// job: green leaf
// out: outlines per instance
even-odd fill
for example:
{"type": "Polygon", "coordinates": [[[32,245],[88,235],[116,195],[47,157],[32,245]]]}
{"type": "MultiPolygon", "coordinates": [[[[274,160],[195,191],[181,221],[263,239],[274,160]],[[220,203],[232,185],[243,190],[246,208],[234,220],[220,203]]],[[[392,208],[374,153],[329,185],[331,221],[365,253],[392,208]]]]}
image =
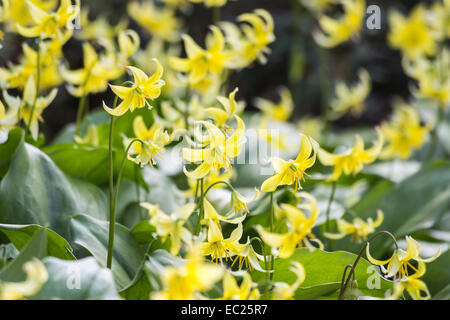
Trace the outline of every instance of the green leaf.
{"type": "Polygon", "coordinates": [[[47,300],[52,299],[75,300],[91,300],[96,299],[109,300],[120,299],[115,288],[114,281],[110,270],[99,267],[98,263],[91,257],[76,261],[67,261],[58,259],[51,257],[42,260],[47,270],[49,276],[48,280],[37,294],[29,299],[34,300],[47,300]]]}
{"type": "Polygon", "coordinates": [[[35,224],[49,227],[70,242],[69,227],[69,217],[76,214],[88,213],[96,218],[105,219],[107,210],[107,201],[105,193],[94,185],[67,176],[52,162],[50,158],[38,149],[25,143],[21,143],[12,158],[9,170],[0,184],[0,222],[7,224],[35,224]]]}
{"type": "Polygon", "coordinates": [[[9,131],[8,136],[8,140],[4,143],[0,144],[0,178],[2,178],[6,173],[9,167],[11,157],[12,157],[20,143],[23,142],[24,136],[24,131],[20,128],[16,128],[9,131]]]}
{"type": "Polygon", "coordinates": [[[4,268],[0,273],[0,280],[11,282],[25,281],[26,275],[23,269],[23,265],[34,258],[41,259],[46,256],[47,246],[47,237],[44,228],[35,233],[30,240],[24,247],[17,257],[4,268]]]}
{"type": "MultiPolygon", "coordinates": [[[[305,280],[295,294],[295,299],[316,299],[321,298],[334,299],[338,298],[340,285],[345,267],[349,264],[353,264],[356,258],[355,254],[342,251],[332,252],[331,253],[319,250],[311,251],[305,248],[296,249],[292,257],[288,259],[275,259],[274,266],[273,280],[276,282],[285,282],[291,284],[296,280],[295,274],[289,270],[292,261],[297,261],[301,263],[305,269],[306,276],[305,280]]],[[[361,294],[375,297],[384,297],[385,292],[392,288],[391,282],[385,280],[377,274],[375,270],[369,262],[364,259],[360,259],[356,268],[356,279],[359,290],[361,294]],[[374,285],[373,289],[370,285],[374,285]]],[[[257,281],[264,280],[264,275],[260,273],[253,273],[253,278],[257,281]]]]}
{"type": "MultiPolygon", "coordinates": [[[[139,270],[141,263],[144,258],[144,254],[136,242],[130,230],[120,224],[116,223],[112,266],[112,270],[117,287],[121,290],[130,284],[139,270]]],[[[107,254],[108,250],[109,228],[109,222],[96,219],[86,215],[77,215],[72,218],[70,223],[71,231],[75,243],[87,249],[96,259],[102,267],[106,267],[107,254]]]]}
{"type": "Polygon", "coordinates": [[[427,285],[432,295],[433,296],[446,287],[450,282],[450,250],[447,250],[440,255],[435,261],[426,264],[426,271],[425,275],[421,278],[427,285]]]}
{"type": "Polygon", "coordinates": [[[47,241],[47,255],[56,257],[61,259],[70,260],[75,259],[71,247],[67,241],[55,232],[51,230],[38,225],[14,225],[0,224],[0,230],[7,235],[7,236],[17,249],[20,250],[27,244],[35,233],[43,229],[47,230],[46,231],[47,241]]]}
{"type": "MultiPolygon", "coordinates": [[[[60,169],[69,175],[73,177],[82,179],[96,185],[101,186],[106,185],[109,180],[109,151],[108,146],[96,146],[82,145],[72,143],[53,145],[42,150],[47,153],[60,169]]],[[[147,187],[142,177],[141,170],[136,169],[136,164],[128,160],[126,160],[123,172],[123,178],[133,180],[137,179],[141,186],[147,187]]],[[[115,179],[117,177],[124,153],[124,149],[113,149],[114,169],[115,179]]]]}
{"type": "Polygon", "coordinates": [[[450,300],[450,284],[448,284],[445,288],[440,291],[434,296],[432,298],[435,300],[450,300]]]}

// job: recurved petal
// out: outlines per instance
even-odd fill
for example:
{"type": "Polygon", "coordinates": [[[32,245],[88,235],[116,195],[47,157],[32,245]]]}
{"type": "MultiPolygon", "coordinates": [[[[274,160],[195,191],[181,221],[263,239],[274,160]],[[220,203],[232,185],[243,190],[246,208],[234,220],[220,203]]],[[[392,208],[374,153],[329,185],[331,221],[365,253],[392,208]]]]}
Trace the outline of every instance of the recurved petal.
{"type": "Polygon", "coordinates": [[[184,169],[183,170],[186,176],[193,179],[201,179],[205,177],[211,170],[213,166],[211,163],[203,162],[202,164],[197,167],[194,171],[190,172],[184,167],[184,169]]]}
{"type": "Polygon", "coordinates": [[[279,174],[275,174],[275,175],[269,178],[264,181],[261,187],[261,191],[264,192],[274,192],[277,188],[281,181],[283,177],[283,175],[279,174]]]}

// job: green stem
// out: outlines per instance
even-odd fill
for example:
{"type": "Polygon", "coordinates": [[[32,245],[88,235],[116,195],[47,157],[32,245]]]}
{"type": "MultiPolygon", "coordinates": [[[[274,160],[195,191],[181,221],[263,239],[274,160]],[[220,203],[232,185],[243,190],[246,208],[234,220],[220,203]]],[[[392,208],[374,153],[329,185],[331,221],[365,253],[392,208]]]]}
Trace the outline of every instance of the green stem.
{"type": "Polygon", "coordinates": [[[199,213],[199,218],[197,222],[196,231],[196,235],[199,235],[201,228],[201,221],[202,221],[204,217],[203,211],[204,211],[203,207],[204,207],[203,203],[205,194],[204,191],[204,180],[203,177],[200,181],[200,194],[199,213]]]}
{"type": "Polygon", "coordinates": [[[42,38],[40,37],[38,38],[37,51],[37,64],[36,69],[37,67],[36,84],[36,90],[34,99],[30,114],[28,123],[27,123],[25,132],[29,132],[31,124],[36,106],[39,95],[40,89],[41,67],[40,69],[41,59],[41,44],[42,38]]]}
{"type": "Polygon", "coordinates": [[[265,246],[261,238],[257,237],[253,237],[250,241],[250,245],[253,241],[257,241],[259,244],[260,245],[262,254],[263,254],[265,267],[266,273],[266,278],[265,291],[266,295],[268,293],[269,275],[270,270],[268,268],[268,263],[267,258],[265,252],[265,246]]]}
{"type": "MultiPolygon", "coordinates": [[[[274,214],[274,195],[272,191],[270,194],[270,215],[269,220],[270,228],[270,232],[273,232],[274,214]]],[[[270,270],[273,270],[274,266],[274,257],[271,251],[270,258],[271,262],[271,266],[270,270]]],[[[273,272],[271,272],[270,275],[270,281],[272,281],[273,277],[273,272]]]]}
{"type": "Polygon", "coordinates": [[[433,157],[436,150],[438,139],[438,130],[441,123],[444,117],[444,108],[443,104],[438,106],[437,118],[435,127],[432,132],[432,138],[430,148],[429,150],[426,158],[426,162],[430,161],[433,157]]]}
{"type": "MultiPolygon", "coordinates": [[[[113,153],[113,148],[112,150],[113,138],[114,116],[111,116],[109,130],[109,215],[110,219],[109,234],[109,242],[112,244],[114,240],[114,223],[110,222],[113,221],[113,203],[114,181],[114,176],[113,153]]],[[[111,268],[112,262],[112,254],[110,256],[110,252],[108,247],[107,268],[111,268]]],[[[118,100],[117,95],[114,102],[114,108],[116,107],[118,100]]],[[[112,252],[112,246],[110,251],[112,252]]]]}
{"type": "Polygon", "coordinates": [[[213,8],[213,16],[212,21],[213,19],[213,24],[216,25],[220,22],[221,18],[221,8],[218,6],[214,7],[213,8]]]}
{"type": "Polygon", "coordinates": [[[231,184],[225,181],[221,180],[222,181],[218,181],[210,185],[206,190],[204,194],[206,196],[211,189],[215,186],[219,184],[224,184],[232,191],[234,191],[234,189],[231,185],[231,184]]]}
{"type": "Polygon", "coordinates": [[[370,237],[365,243],[361,249],[353,264],[354,265],[347,265],[344,271],[344,274],[341,285],[341,289],[339,295],[339,300],[342,300],[343,296],[353,274],[353,280],[355,277],[355,273],[356,267],[366,248],[369,243],[379,236],[383,234],[387,235],[393,239],[396,247],[396,249],[398,249],[398,245],[396,240],[395,238],[390,232],[386,231],[379,231],[370,237]],[[343,282],[348,268],[351,268],[352,270],[346,280],[345,283],[343,282]]]}
{"type": "Polygon", "coordinates": [[[119,189],[122,178],[124,166],[127,158],[128,153],[132,145],[136,142],[145,143],[140,139],[136,138],[136,139],[131,140],[126,149],[121,162],[119,169],[118,175],[114,192],[114,197],[112,209],[112,212],[110,216],[110,226],[109,237],[108,248],[107,267],[111,269],[113,252],[114,242],[114,238],[115,224],[117,204],[118,197],[119,193],[119,189]]]}
{"type": "MultiPolygon", "coordinates": [[[[331,205],[334,199],[335,193],[336,191],[337,183],[335,180],[332,184],[332,188],[330,196],[327,207],[326,214],[325,232],[330,232],[331,229],[330,216],[331,205]]],[[[329,239],[327,239],[327,242],[329,250],[331,251],[333,250],[332,245],[332,241],[329,239]]]]}

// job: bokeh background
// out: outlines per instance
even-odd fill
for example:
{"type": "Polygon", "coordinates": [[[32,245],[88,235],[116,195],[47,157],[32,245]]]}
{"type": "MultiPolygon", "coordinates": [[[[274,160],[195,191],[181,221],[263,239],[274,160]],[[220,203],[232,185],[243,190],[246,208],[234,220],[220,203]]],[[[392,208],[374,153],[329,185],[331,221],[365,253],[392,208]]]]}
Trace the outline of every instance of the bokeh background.
{"type": "MultiPolygon", "coordinates": [[[[395,8],[408,13],[419,1],[366,1],[368,6],[376,3],[381,9],[381,30],[369,30],[365,27],[358,41],[349,42],[332,49],[321,49],[312,38],[312,32],[319,27],[316,18],[297,0],[241,0],[234,2],[229,2],[221,11],[222,20],[234,21],[239,14],[259,8],[267,9],[274,16],[275,24],[276,42],[270,45],[272,52],[266,65],[256,64],[251,68],[233,74],[229,88],[240,87],[238,98],[246,101],[248,110],[254,110],[253,97],[263,97],[273,100],[279,99],[277,89],[281,86],[286,86],[291,90],[295,103],[294,120],[306,115],[321,115],[333,93],[334,84],[337,79],[355,81],[358,68],[367,68],[372,79],[372,91],[366,102],[366,112],[359,118],[345,117],[333,124],[342,127],[358,124],[377,124],[388,117],[394,97],[399,96],[407,99],[410,94],[409,88],[412,81],[402,71],[400,53],[387,45],[386,38],[388,30],[387,13],[390,8],[395,8]]],[[[49,143],[62,128],[75,120],[78,100],[70,95],[65,88],[60,88],[56,101],[45,110],[43,129],[49,143]]],[[[81,0],[82,8],[89,7],[90,20],[99,15],[104,16],[113,24],[122,19],[128,19],[130,28],[139,32],[141,39],[141,47],[145,47],[150,38],[128,15],[126,8],[130,1],[122,0],[81,0]]],[[[197,41],[201,44],[212,20],[212,11],[200,4],[194,6],[185,22],[184,29],[197,41]]],[[[11,62],[17,62],[22,50],[20,44],[23,39],[12,33],[7,33],[3,44],[4,48],[0,51],[0,65],[5,66],[11,62]]],[[[83,67],[82,41],[72,38],[64,47],[65,56],[72,68],[83,67]]],[[[110,99],[111,92],[91,96],[89,102],[91,110],[101,107],[103,100],[110,99]]],[[[434,1],[420,1],[426,5],[434,1]]]]}

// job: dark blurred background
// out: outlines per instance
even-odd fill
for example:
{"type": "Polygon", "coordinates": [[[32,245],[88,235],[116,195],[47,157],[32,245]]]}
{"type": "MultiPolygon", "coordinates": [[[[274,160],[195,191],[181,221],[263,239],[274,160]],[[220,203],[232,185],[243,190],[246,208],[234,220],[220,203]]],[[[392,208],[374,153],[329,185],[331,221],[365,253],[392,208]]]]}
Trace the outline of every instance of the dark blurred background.
{"type": "MultiPolygon", "coordinates": [[[[282,85],[289,87],[293,95],[296,107],[293,118],[298,119],[305,115],[319,115],[333,94],[334,84],[337,79],[355,81],[358,68],[366,68],[372,76],[372,92],[367,101],[367,110],[359,119],[347,117],[340,120],[334,125],[343,126],[356,123],[375,124],[388,116],[393,96],[401,96],[407,98],[409,94],[409,81],[401,69],[400,53],[389,48],[386,43],[388,8],[394,8],[407,12],[419,1],[367,1],[367,6],[375,4],[381,7],[382,30],[368,30],[365,26],[360,38],[332,49],[322,49],[313,41],[312,32],[319,27],[313,15],[303,7],[299,0],[240,0],[226,4],[221,13],[222,20],[234,21],[239,14],[252,11],[257,8],[267,9],[273,16],[275,21],[277,41],[271,45],[272,52],[266,65],[255,64],[252,68],[234,73],[230,82],[231,89],[239,85],[240,90],[238,98],[246,100],[250,111],[254,110],[252,102],[255,97],[259,96],[274,100],[278,99],[278,87],[282,85]]],[[[75,120],[78,100],[70,96],[65,88],[61,87],[56,100],[44,113],[45,122],[43,129],[50,141],[65,125],[75,120]]],[[[89,6],[90,16],[104,15],[113,23],[127,16],[126,8],[129,1],[123,0],[82,0],[82,7],[89,6]]],[[[212,20],[211,10],[204,8],[202,4],[196,4],[189,18],[185,19],[186,29],[200,44],[212,20]]],[[[72,69],[83,66],[81,42],[72,38],[63,49],[72,69]]],[[[4,66],[10,61],[16,62],[21,53],[20,41],[19,37],[16,41],[8,40],[8,48],[1,49],[0,64],[4,66]]],[[[101,107],[102,100],[109,99],[109,91],[102,94],[90,96],[90,110],[101,107]]],[[[142,40],[141,47],[145,46],[150,37],[144,32],[129,18],[129,27],[139,32],[142,40]]]]}

